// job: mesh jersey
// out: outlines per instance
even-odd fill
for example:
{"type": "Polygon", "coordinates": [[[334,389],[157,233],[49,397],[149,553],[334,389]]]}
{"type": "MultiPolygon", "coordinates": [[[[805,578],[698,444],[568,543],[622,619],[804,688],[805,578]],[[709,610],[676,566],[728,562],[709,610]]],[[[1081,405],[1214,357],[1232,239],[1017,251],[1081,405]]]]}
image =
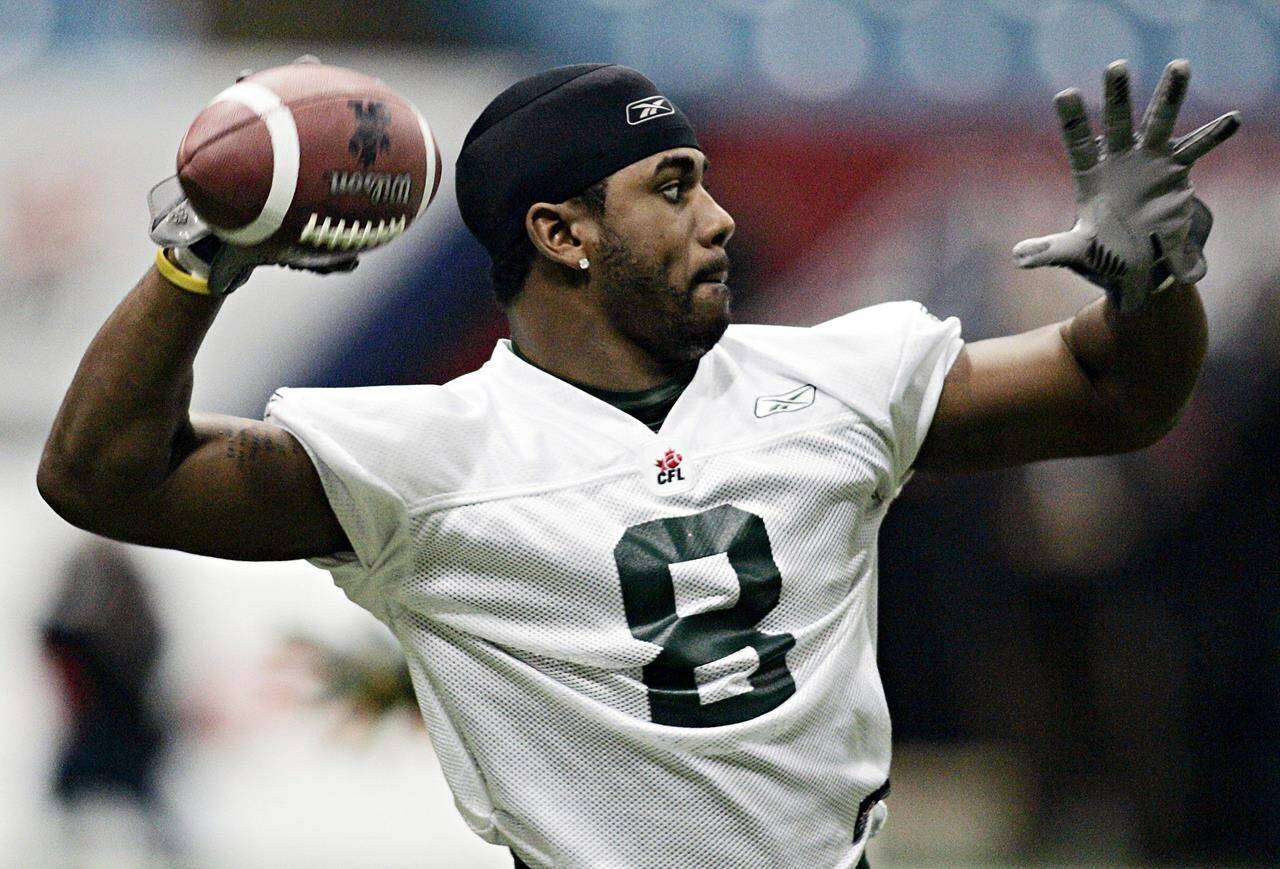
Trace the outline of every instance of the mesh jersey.
{"type": "Polygon", "coordinates": [[[293,431],[309,452],[355,551],[319,560],[347,595],[387,624],[404,647],[425,721],[459,810],[479,836],[511,847],[533,866],[853,866],[871,833],[864,815],[887,781],[890,751],[889,716],[875,663],[876,533],[888,503],[901,487],[931,422],[946,373],[961,348],[958,320],[937,321],[914,302],[869,307],[812,328],[734,325],[706,356],[659,431],[516,357],[505,340],[481,369],[445,384],[327,390],[287,389],[273,395],[266,418],[293,431]]]}

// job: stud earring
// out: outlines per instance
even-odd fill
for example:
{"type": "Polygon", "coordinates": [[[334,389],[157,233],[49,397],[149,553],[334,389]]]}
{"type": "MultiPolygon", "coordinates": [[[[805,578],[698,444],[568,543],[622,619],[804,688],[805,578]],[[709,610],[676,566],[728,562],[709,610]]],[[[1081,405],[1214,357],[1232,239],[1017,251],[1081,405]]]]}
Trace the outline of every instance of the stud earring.
{"type": "Polygon", "coordinates": [[[588,258],[582,257],[578,262],[580,269],[584,270],[588,269],[590,264],[588,258]]]}

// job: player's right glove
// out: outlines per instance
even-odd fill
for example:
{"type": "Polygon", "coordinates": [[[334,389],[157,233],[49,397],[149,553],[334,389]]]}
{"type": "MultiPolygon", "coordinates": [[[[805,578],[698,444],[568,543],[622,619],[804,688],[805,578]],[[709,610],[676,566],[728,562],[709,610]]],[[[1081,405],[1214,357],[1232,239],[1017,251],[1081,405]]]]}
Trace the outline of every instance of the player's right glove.
{"type": "Polygon", "coordinates": [[[1203,277],[1207,268],[1202,249],[1213,222],[1206,206],[1194,197],[1188,176],[1194,162],[1232,135],[1240,125],[1240,113],[1229,113],[1170,143],[1170,137],[1189,82],[1189,65],[1182,59],[1168,64],[1135,136],[1133,131],[1127,66],[1119,60],[1106,69],[1104,136],[1093,138],[1079,90],[1072,88],[1058,94],[1055,99],[1076,188],[1076,223],[1069,231],[1022,241],[1013,250],[1019,267],[1066,266],[1104,289],[1121,315],[1140,309],[1151,296],[1178,282],[1191,285],[1203,277]]]}
{"type": "Polygon", "coordinates": [[[349,253],[321,253],[274,258],[224,242],[193,209],[175,175],[153,186],[147,197],[151,215],[151,238],[160,248],[157,257],[157,266],[168,279],[193,292],[219,296],[228,295],[247,281],[253,269],[261,265],[276,264],[323,274],[352,271],[358,264],[357,255],[349,253]]]}
{"type": "MultiPolygon", "coordinates": [[[[151,219],[150,237],[160,248],[157,254],[157,266],[167,279],[192,292],[218,296],[228,295],[247,281],[253,269],[261,265],[275,264],[322,274],[351,271],[359,264],[357,255],[350,253],[329,253],[289,254],[283,257],[272,257],[224,242],[193,209],[175,174],[155,185],[147,195],[151,219]]],[[[319,63],[318,57],[303,55],[293,63],[319,63]]],[[[245,70],[236,78],[237,83],[251,73],[245,70]]]]}

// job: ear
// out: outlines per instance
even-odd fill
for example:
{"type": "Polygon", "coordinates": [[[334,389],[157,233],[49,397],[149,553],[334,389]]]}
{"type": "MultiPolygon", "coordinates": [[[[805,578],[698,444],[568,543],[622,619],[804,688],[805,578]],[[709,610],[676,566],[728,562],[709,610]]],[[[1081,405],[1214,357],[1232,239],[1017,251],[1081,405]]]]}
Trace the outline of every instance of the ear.
{"type": "Polygon", "coordinates": [[[540,202],[532,205],[526,213],[525,224],[527,235],[538,252],[552,261],[577,272],[579,260],[584,257],[590,258],[585,242],[589,243],[595,239],[594,226],[589,220],[584,209],[568,202],[555,204],[540,202]]]}

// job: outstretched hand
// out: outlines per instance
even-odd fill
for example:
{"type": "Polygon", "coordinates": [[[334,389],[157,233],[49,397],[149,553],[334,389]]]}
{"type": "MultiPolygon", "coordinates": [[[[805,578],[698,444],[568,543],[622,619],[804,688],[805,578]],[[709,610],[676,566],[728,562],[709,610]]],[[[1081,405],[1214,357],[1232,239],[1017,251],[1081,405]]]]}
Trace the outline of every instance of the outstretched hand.
{"type": "Polygon", "coordinates": [[[1012,250],[1020,267],[1066,266],[1104,289],[1122,315],[1140,309],[1150,296],[1177,282],[1191,285],[1203,277],[1207,268],[1202,249],[1213,220],[1206,207],[1196,198],[1188,177],[1191,165],[1239,129],[1240,112],[1230,112],[1178,139],[1169,140],[1190,79],[1189,63],[1177,59],[1167,66],[1136,133],[1133,129],[1127,64],[1120,60],[1108,65],[1104,79],[1104,135],[1094,138],[1079,90],[1072,88],[1057,94],[1055,102],[1076,188],[1077,220],[1069,231],[1022,241],[1012,250]]]}

